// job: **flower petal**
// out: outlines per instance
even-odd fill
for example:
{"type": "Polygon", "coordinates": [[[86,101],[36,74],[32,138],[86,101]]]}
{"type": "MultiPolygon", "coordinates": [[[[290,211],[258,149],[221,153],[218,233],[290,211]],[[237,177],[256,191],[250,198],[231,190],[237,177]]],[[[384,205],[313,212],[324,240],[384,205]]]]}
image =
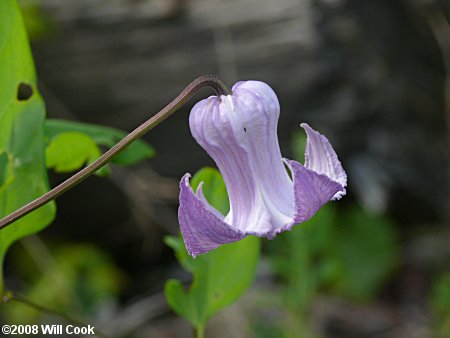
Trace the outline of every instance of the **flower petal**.
{"type": "MultiPolygon", "coordinates": [[[[294,224],[306,221],[310,218],[325,204],[333,198],[337,194],[344,189],[339,183],[332,180],[328,177],[322,174],[319,174],[314,171],[303,166],[298,162],[290,160],[286,160],[286,162],[290,168],[292,173],[294,184],[294,192],[296,209],[296,213],[294,217],[294,224]]],[[[281,230],[283,231],[289,229],[293,225],[289,225],[281,230]]]]}
{"type": "Polygon", "coordinates": [[[314,130],[306,123],[302,123],[301,126],[307,132],[307,142],[305,156],[305,167],[318,174],[326,175],[330,179],[340,184],[342,188],[334,195],[332,199],[339,199],[346,194],[347,178],[346,174],[334,150],[326,137],[314,130]]]}
{"type": "Polygon", "coordinates": [[[245,130],[246,141],[241,144],[246,153],[251,172],[247,174],[252,176],[264,201],[265,207],[271,215],[272,231],[291,221],[294,213],[293,186],[283,162],[278,141],[277,127],[280,110],[279,103],[275,93],[267,84],[257,81],[246,81],[236,84],[233,89],[235,108],[239,114],[235,114],[233,118],[238,126],[237,131],[245,130]]]}
{"type": "Polygon", "coordinates": [[[224,217],[207,202],[203,195],[201,184],[195,195],[189,183],[190,174],[185,174],[180,183],[180,203],[178,215],[181,230],[188,253],[194,257],[214,249],[222,244],[234,242],[247,236],[238,230],[234,229],[223,221],[224,217]]]}
{"type": "Polygon", "coordinates": [[[230,203],[230,212],[223,220],[235,229],[245,233],[250,233],[260,236],[275,232],[279,228],[292,221],[294,213],[293,183],[288,174],[282,160],[277,135],[277,124],[280,111],[278,100],[274,92],[267,84],[257,81],[247,81],[238,83],[234,86],[232,95],[217,97],[213,96],[199,102],[193,107],[189,119],[192,134],[196,140],[208,153],[214,160],[223,176],[228,192],[230,203]]]}

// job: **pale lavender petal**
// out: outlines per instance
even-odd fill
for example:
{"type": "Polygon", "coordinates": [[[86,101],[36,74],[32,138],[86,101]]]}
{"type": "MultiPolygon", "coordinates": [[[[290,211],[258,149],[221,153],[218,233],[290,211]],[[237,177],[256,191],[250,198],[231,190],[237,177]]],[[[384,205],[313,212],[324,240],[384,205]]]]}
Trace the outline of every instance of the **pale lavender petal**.
{"type": "Polygon", "coordinates": [[[213,96],[196,104],[192,109],[189,120],[192,135],[214,160],[223,176],[230,202],[230,212],[224,217],[207,202],[203,195],[201,185],[195,194],[189,184],[189,175],[185,175],[181,182],[179,217],[182,232],[188,252],[194,256],[207,252],[223,244],[239,240],[248,235],[272,238],[278,233],[289,229],[295,224],[308,220],[326,203],[332,199],[337,199],[344,195],[347,182],[346,175],[333,149],[325,137],[312,129],[306,124],[301,124],[308,135],[305,158],[305,167],[294,161],[285,160],[292,173],[292,180],[289,176],[282,159],[278,142],[277,129],[280,107],[275,93],[267,84],[257,81],[246,81],[235,84],[231,95],[213,96]]]}
{"type": "MultiPolygon", "coordinates": [[[[294,217],[294,224],[306,221],[310,218],[325,204],[333,198],[336,194],[344,189],[339,183],[332,180],[328,177],[322,174],[319,174],[303,166],[298,162],[290,160],[285,160],[291,170],[294,183],[294,192],[296,209],[296,213],[294,217]]],[[[291,225],[288,225],[282,229],[283,231],[289,229],[291,225]]]]}
{"type": "Polygon", "coordinates": [[[314,130],[306,123],[302,123],[301,125],[307,133],[307,142],[305,156],[305,167],[319,174],[322,174],[326,176],[330,179],[340,184],[342,188],[334,195],[332,199],[339,199],[346,194],[347,178],[346,174],[334,150],[326,137],[314,130]]]}
{"type": "Polygon", "coordinates": [[[277,137],[277,124],[280,111],[278,100],[274,92],[267,84],[257,81],[247,81],[236,84],[233,88],[233,94],[228,96],[211,97],[196,104],[192,109],[189,120],[192,134],[196,140],[208,153],[214,160],[223,176],[227,189],[230,201],[230,212],[225,219],[226,223],[230,224],[236,229],[261,236],[274,231],[292,220],[294,212],[293,184],[283,164],[277,137]]]}
{"type": "Polygon", "coordinates": [[[270,212],[273,231],[291,220],[294,212],[294,204],[292,192],[293,186],[282,160],[277,133],[277,127],[280,110],[279,102],[274,92],[267,84],[257,81],[246,81],[233,86],[234,103],[236,111],[240,113],[232,116],[234,124],[238,126],[235,132],[246,136],[240,146],[245,149],[251,170],[251,174],[257,183],[265,203],[265,208],[270,212]],[[245,126],[246,131],[242,132],[245,126]]]}
{"type": "Polygon", "coordinates": [[[189,180],[190,174],[185,174],[180,183],[180,203],[178,215],[181,230],[188,253],[193,257],[210,251],[223,244],[237,241],[245,237],[243,233],[234,229],[223,221],[223,216],[219,212],[209,205],[204,197],[200,185],[196,196],[189,184],[189,180]]]}
{"type": "Polygon", "coordinates": [[[250,217],[261,209],[256,199],[258,195],[257,187],[254,181],[254,177],[248,174],[251,172],[246,153],[237,140],[227,116],[223,116],[223,111],[228,111],[232,109],[225,106],[232,103],[229,97],[222,97],[220,100],[216,97],[210,97],[194,106],[190,115],[190,125],[192,134],[197,141],[215,161],[224,179],[229,197],[230,203],[230,212],[225,221],[233,225],[233,227],[242,231],[253,229],[255,230],[264,217],[250,217]]]}

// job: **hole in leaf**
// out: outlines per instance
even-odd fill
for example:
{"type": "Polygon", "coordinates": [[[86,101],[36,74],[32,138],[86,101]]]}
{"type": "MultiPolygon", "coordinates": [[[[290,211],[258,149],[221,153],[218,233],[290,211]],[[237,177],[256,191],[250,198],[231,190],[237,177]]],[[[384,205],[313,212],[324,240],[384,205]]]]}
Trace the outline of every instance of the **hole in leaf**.
{"type": "Polygon", "coordinates": [[[29,99],[33,94],[33,87],[27,83],[21,82],[18,87],[17,95],[17,99],[20,101],[25,101],[29,99]]]}

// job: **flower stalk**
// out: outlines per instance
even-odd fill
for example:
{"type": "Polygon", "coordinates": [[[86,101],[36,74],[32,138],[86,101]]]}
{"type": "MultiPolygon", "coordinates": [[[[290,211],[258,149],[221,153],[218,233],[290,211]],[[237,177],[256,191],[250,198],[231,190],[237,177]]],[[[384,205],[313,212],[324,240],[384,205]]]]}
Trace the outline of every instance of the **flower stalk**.
{"type": "Polygon", "coordinates": [[[177,97],[161,110],[131,132],[115,145],[111,148],[95,161],[43,195],[39,197],[8,215],[0,220],[0,230],[33,211],[53,200],[83,181],[105,165],[116,155],[133,142],[165,120],[180,108],[200,89],[204,87],[210,87],[215,91],[218,96],[223,95],[228,95],[231,93],[229,89],[222,80],[215,76],[211,75],[204,75],[191,82],[177,97]]]}

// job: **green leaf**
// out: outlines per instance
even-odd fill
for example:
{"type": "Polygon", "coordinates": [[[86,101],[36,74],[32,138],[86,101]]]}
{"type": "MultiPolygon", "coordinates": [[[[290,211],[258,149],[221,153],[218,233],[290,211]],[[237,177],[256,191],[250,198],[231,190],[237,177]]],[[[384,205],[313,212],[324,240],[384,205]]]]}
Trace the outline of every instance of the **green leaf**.
{"type": "Polygon", "coordinates": [[[36,2],[28,0],[23,0],[18,2],[19,3],[25,27],[29,37],[32,41],[39,38],[43,37],[47,34],[54,30],[55,24],[47,14],[41,9],[42,5],[36,2]]]}
{"type": "Polygon", "coordinates": [[[7,153],[4,152],[0,154],[0,190],[2,186],[6,185],[7,181],[6,181],[8,177],[10,177],[11,166],[11,162],[8,157],[7,153]]]}
{"type": "MultiPolygon", "coordinates": [[[[14,259],[19,269],[19,273],[24,285],[21,295],[25,298],[37,304],[41,304],[62,314],[66,314],[75,319],[91,319],[104,310],[108,303],[114,302],[126,278],[106,254],[94,246],[87,244],[71,244],[65,243],[57,246],[48,248],[52,258],[44,264],[37,264],[29,254],[34,251],[14,250],[14,259]]],[[[36,323],[45,316],[42,312],[17,302],[12,302],[1,312],[9,322],[28,324],[36,323]]],[[[27,247],[46,245],[36,240],[26,242],[27,247]]]]}
{"type": "Polygon", "coordinates": [[[297,310],[306,311],[311,300],[315,293],[325,289],[335,294],[341,295],[354,300],[363,301],[373,298],[397,262],[396,235],[393,225],[384,217],[373,215],[355,206],[342,212],[338,212],[336,204],[327,204],[312,219],[302,224],[296,225],[291,232],[280,234],[274,241],[269,243],[271,261],[276,272],[285,283],[287,305],[297,310]]]}
{"type": "MultiPolygon", "coordinates": [[[[37,90],[37,84],[32,57],[22,19],[17,4],[15,0],[1,0],[0,8],[0,110],[0,218],[5,216],[20,207],[48,191],[48,185],[44,157],[45,146],[43,128],[45,109],[43,101],[37,90]]],[[[6,228],[0,231],[0,264],[2,263],[7,250],[13,242],[23,237],[40,231],[53,220],[55,209],[54,204],[50,203],[24,217],[6,228]]],[[[3,279],[0,277],[0,293],[3,292],[3,279]]]]}
{"type": "Polygon", "coordinates": [[[328,254],[329,248],[333,243],[333,233],[336,215],[336,209],[331,205],[326,205],[312,218],[306,222],[295,226],[291,231],[280,234],[274,241],[269,242],[270,260],[276,272],[284,283],[284,302],[290,308],[305,313],[313,297],[321,286],[337,275],[336,266],[339,266],[334,256],[328,254]]]}
{"type": "Polygon", "coordinates": [[[298,130],[293,134],[292,141],[293,158],[297,161],[301,163],[304,163],[305,157],[306,144],[307,140],[306,133],[302,130],[298,130]]]}
{"type": "MultiPolygon", "coordinates": [[[[199,331],[203,331],[207,320],[218,311],[236,301],[253,282],[260,253],[260,239],[255,237],[248,237],[238,242],[222,246],[206,254],[200,256],[195,259],[189,256],[181,239],[173,237],[168,237],[165,242],[173,248],[179,261],[184,268],[193,274],[193,281],[187,292],[179,280],[169,280],[165,286],[165,294],[169,305],[177,314],[185,318],[199,331]]],[[[222,178],[217,170],[209,168],[204,168],[196,174],[192,180],[193,187],[197,187],[200,182],[204,182],[203,190],[208,201],[216,208],[223,212],[228,209],[228,202],[225,185],[222,178]]]]}
{"type": "MultiPolygon", "coordinates": [[[[360,301],[372,298],[385,280],[397,261],[396,234],[394,225],[386,218],[378,215],[374,215],[356,206],[337,213],[338,204],[330,203],[324,207],[309,221],[294,228],[292,238],[289,233],[278,237],[288,237],[276,247],[272,246],[275,250],[275,266],[278,272],[288,280],[288,287],[297,288],[302,288],[301,282],[295,280],[295,276],[302,272],[309,279],[314,278],[312,290],[327,289],[337,294],[360,301]],[[304,271],[300,271],[302,264],[295,263],[302,253],[307,256],[308,260],[303,267],[304,271]],[[306,253],[297,243],[303,243],[307,251],[306,253]],[[296,241],[299,235],[304,237],[296,241]],[[299,285],[296,287],[292,280],[299,285]]],[[[294,158],[303,163],[306,144],[306,136],[304,132],[296,132],[293,137],[294,158]]],[[[296,298],[291,296],[291,300],[296,298]]],[[[278,239],[274,241],[275,245],[278,239]]]]}
{"type": "Polygon", "coordinates": [[[195,261],[188,253],[185,247],[183,240],[177,237],[171,236],[166,236],[164,239],[164,243],[171,248],[172,248],[180,265],[188,272],[193,273],[195,269],[195,261]]]}
{"type": "MultiPolygon", "coordinates": [[[[54,119],[47,119],[45,122],[45,134],[48,139],[52,139],[58,135],[65,132],[76,132],[83,133],[91,137],[97,145],[101,145],[109,147],[109,148],[113,146],[124,137],[125,137],[127,133],[113,128],[77,122],[54,119]]],[[[152,158],[155,154],[154,149],[147,143],[138,139],[111,160],[114,163],[124,165],[131,165],[147,158],[152,158]]]]}
{"type": "Polygon", "coordinates": [[[446,271],[441,273],[436,279],[433,283],[430,298],[430,303],[433,314],[432,328],[435,334],[433,335],[436,337],[450,337],[450,318],[449,314],[450,304],[450,272],[446,271]]]}
{"type": "MultiPolygon", "coordinates": [[[[96,160],[102,153],[92,138],[85,134],[78,132],[63,132],[50,141],[46,150],[46,158],[47,168],[53,168],[57,172],[68,172],[73,171],[81,167],[85,164],[89,164],[96,160]]],[[[106,168],[105,166],[101,170],[106,168]]]]}
{"type": "Polygon", "coordinates": [[[349,212],[343,213],[339,219],[336,229],[335,236],[335,254],[339,258],[343,272],[336,284],[336,291],[356,300],[366,300],[372,298],[394,267],[397,261],[397,250],[396,241],[397,235],[391,222],[386,218],[369,213],[358,207],[354,207],[349,212]]]}
{"type": "Polygon", "coordinates": [[[222,177],[216,169],[209,167],[205,167],[198,171],[196,175],[192,178],[190,184],[195,192],[200,184],[200,183],[204,182],[202,189],[205,196],[211,204],[219,211],[224,215],[228,214],[229,208],[229,202],[225,184],[222,177]]]}

